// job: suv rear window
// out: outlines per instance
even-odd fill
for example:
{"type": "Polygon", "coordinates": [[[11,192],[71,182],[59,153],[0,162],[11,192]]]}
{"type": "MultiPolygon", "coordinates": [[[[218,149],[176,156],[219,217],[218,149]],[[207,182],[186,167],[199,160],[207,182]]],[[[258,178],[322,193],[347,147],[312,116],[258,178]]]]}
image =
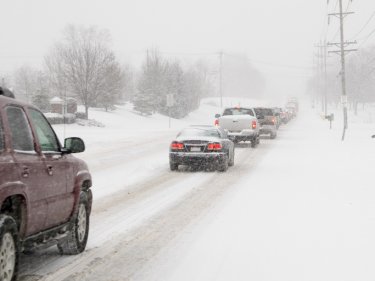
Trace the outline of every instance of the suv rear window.
{"type": "Polygon", "coordinates": [[[230,115],[249,115],[254,116],[253,111],[251,109],[243,108],[228,108],[224,110],[223,116],[230,115]]]}
{"type": "Polygon", "coordinates": [[[254,109],[257,115],[269,116],[273,116],[274,115],[272,109],[268,108],[256,108],[254,109]]]}
{"type": "Polygon", "coordinates": [[[24,112],[21,108],[13,106],[9,106],[6,110],[9,126],[11,132],[12,148],[19,151],[34,151],[34,145],[31,130],[24,112]]]}

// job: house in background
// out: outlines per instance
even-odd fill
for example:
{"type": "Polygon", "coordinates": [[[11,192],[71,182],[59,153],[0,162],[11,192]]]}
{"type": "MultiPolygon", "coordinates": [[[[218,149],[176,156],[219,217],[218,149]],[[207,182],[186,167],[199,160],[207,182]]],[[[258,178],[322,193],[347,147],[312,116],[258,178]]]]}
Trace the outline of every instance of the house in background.
{"type": "Polygon", "coordinates": [[[50,100],[51,110],[52,113],[57,113],[62,115],[71,114],[75,114],[77,111],[77,100],[73,98],[67,98],[64,103],[64,100],[58,97],[55,97],[50,100]]]}

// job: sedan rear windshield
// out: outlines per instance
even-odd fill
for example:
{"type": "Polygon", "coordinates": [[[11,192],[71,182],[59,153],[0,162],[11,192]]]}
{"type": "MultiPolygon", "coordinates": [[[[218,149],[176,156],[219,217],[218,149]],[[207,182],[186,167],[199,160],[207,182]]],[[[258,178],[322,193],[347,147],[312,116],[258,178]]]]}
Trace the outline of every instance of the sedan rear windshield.
{"type": "Polygon", "coordinates": [[[249,115],[254,116],[253,111],[251,109],[243,108],[228,108],[224,110],[223,116],[230,115],[249,115]]]}
{"type": "Polygon", "coordinates": [[[189,129],[185,129],[178,134],[178,137],[184,136],[194,137],[198,136],[213,137],[220,137],[220,136],[219,132],[215,129],[207,129],[191,128],[187,128],[189,129]]]}

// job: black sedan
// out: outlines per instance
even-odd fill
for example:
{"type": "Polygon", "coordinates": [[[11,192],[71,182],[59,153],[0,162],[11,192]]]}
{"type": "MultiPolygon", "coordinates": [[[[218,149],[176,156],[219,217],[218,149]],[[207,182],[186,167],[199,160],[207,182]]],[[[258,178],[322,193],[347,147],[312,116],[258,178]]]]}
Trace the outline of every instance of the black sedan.
{"type": "Polygon", "coordinates": [[[234,143],[229,139],[226,131],[215,126],[192,126],[184,129],[178,134],[175,140],[171,142],[169,155],[170,167],[172,171],[177,170],[179,165],[200,166],[205,165],[209,165],[216,168],[219,171],[225,172],[228,168],[228,166],[234,165],[234,143]]]}

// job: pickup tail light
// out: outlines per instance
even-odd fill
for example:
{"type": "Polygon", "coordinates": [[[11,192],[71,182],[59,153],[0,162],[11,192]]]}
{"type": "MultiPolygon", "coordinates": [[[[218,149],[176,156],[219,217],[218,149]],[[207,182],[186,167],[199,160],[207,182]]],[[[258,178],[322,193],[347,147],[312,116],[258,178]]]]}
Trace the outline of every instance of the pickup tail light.
{"type": "Polygon", "coordinates": [[[172,151],[173,150],[184,150],[184,144],[180,142],[172,142],[170,147],[172,151]]]}
{"type": "Polygon", "coordinates": [[[272,120],[273,124],[276,124],[276,118],[274,117],[272,117],[272,120]]]}
{"type": "Polygon", "coordinates": [[[252,122],[252,129],[256,129],[257,125],[256,126],[256,122],[254,119],[252,122]]]}
{"type": "Polygon", "coordinates": [[[215,119],[214,125],[217,126],[219,126],[219,119],[215,119]]]}
{"type": "Polygon", "coordinates": [[[207,146],[207,150],[212,151],[220,151],[222,149],[222,145],[219,143],[209,143],[207,146]]]}

